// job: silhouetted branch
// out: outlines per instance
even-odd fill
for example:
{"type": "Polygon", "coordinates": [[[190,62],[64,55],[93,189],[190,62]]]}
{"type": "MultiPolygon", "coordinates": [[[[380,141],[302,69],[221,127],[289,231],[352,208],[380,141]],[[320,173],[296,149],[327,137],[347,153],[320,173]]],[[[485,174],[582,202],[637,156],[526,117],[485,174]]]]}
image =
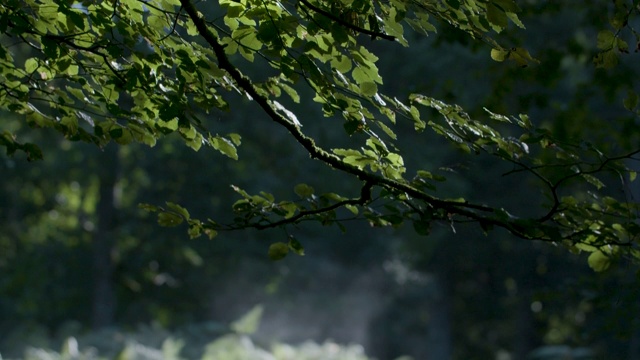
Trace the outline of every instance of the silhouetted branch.
{"type": "Polygon", "coordinates": [[[345,21],[339,17],[310,3],[306,0],[298,0],[307,7],[316,12],[328,18],[337,22],[341,25],[357,32],[369,35],[373,37],[378,37],[387,40],[391,41],[395,41],[396,37],[387,34],[366,29],[360,27],[345,21]]]}

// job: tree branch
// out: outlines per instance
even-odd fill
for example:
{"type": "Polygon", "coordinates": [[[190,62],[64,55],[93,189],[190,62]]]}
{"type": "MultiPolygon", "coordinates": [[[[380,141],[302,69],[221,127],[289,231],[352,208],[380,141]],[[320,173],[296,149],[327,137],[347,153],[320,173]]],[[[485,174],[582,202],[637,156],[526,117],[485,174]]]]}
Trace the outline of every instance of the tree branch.
{"type": "MultiPolygon", "coordinates": [[[[217,58],[219,68],[229,73],[231,77],[245,93],[255,101],[271,119],[288,130],[295,140],[303,146],[309,154],[311,158],[319,160],[333,168],[356,176],[372,186],[382,186],[394,192],[403,193],[410,197],[423,201],[430,206],[444,210],[449,214],[462,216],[472,220],[505,228],[517,236],[530,240],[532,237],[522,232],[516,218],[510,219],[504,219],[492,216],[478,214],[476,210],[495,215],[496,209],[483,205],[439,199],[421,191],[404,182],[387,178],[346,163],[339,157],[315,145],[314,140],[303,133],[298,125],[291,122],[282,116],[273,109],[270,102],[258,92],[251,81],[246,77],[231,63],[224,50],[224,46],[220,44],[216,36],[208,28],[205,20],[189,0],[180,0],[182,6],[193,22],[199,34],[212,48],[217,58]]],[[[351,199],[342,205],[358,203],[359,199],[351,199]]]]}
{"type": "Polygon", "coordinates": [[[307,217],[324,213],[349,205],[360,206],[364,205],[371,200],[371,189],[373,184],[367,181],[362,188],[360,198],[343,200],[326,207],[311,210],[301,211],[294,216],[270,223],[266,224],[254,224],[250,226],[260,230],[271,228],[279,227],[284,225],[296,223],[306,217],[307,217]]]}
{"type": "Polygon", "coordinates": [[[366,29],[360,27],[352,24],[331,13],[316,6],[310,3],[306,0],[298,0],[307,7],[316,12],[328,18],[337,22],[341,25],[357,32],[369,35],[373,37],[378,37],[387,40],[391,41],[395,41],[396,37],[387,34],[366,29]]]}

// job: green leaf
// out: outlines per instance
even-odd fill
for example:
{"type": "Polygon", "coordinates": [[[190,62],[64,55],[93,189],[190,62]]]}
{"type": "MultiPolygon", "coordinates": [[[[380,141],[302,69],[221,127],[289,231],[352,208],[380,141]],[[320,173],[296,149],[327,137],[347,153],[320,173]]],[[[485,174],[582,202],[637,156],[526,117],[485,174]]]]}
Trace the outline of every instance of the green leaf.
{"type": "Polygon", "coordinates": [[[36,145],[32,143],[26,143],[22,146],[22,150],[27,154],[27,160],[29,161],[42,160],[43,158],[43,154],[41,149],[36,145]]]}
{"type": "Polygon", "coordinates": [[[160,226],[169,227],[174,227],[179,225],[183,222],[183,218],[180,216],[174,213],[170,212],[162,212],[158,214],[158,222],[160,226]]]}
{"type": "Polygon", "coordinates": [[[314,191],[313,187],[303,183],[299,184],[297,184],[294,188],[294,192],[299,196],[302,198],[307,198],[311,197],[314,193],[314,191]]]}
{"type": "Polygon", "coordinates": [[[233,133],[231,133],[226,136],[232,141],[232,143],[236,146],[240,146],[241,144],[241,137],[239,134],[233,133]]]}
{"type": "Polygon", "coordinates": [[[495,48],[491,50],[491,58],[496,61],[501,62],[502,62],[507,59],[509,55],[509,51],[504,50],[500,49],[495,49],[495,48]]]}
{"type": "Polygon", "coordinates": [[[30,58],[25,61],[25,71],[28,73],[32,73],[39,67],[38,60],[35,58],[30,58]]]}
{"type": "Polygon", "coordinates": [[[156,126],[160,128],[159,129],[165,133],[169,133],[174,131],[178,129],[179,123],[178,118],[174,118],[166,122],[165,120],[159,119],[156,126]]]}
{"type": "Polygon", "coordinates": [[[147,203],[142,203],[138,204],[138,206],[139,208],[144,210],[148,212],[156,212],[160,209],[158,207],[147,203]]]}
{"type": "Polygon", "coordinates": [[[533,58],[527,49],[520,47],[516,47],[509,50],[495,48],[491,50],[491,58],[496,61],[501,62],[505,60],[510,60],[515,61],[518,66],[524,67],[532,63],[539,63],[539,60],[533,58]]]}
{"type": "Polygon", "coordinates": [[[197,134],[198,134],[194,127],[190,125],[186,126],[188,127],[180,127],[180,132],[183,136],[184,138],[188,140],[192,140],[196,138],[197,134]]]}
{"type": "Polygon", "coordinates": [[[271,260],[276,261],[280,260],[286,257],[289,251],[289,246],[287,243],[281,242],[277,242],[270,245],[268,251],[268,256],[271,260]]]}
{"type": "Polygon", "coordinates": [[[304,256],[305,254],[304,249],[301,243],[294,237],[290,235],[289,237],[289,241],[288,245],[290,249],[298,255],[300,256],[304,256]]]}
{"type": "Polygon", "coordinates": [[[230,328],[235,332],[241,334],[249,335],[255,333],[259,326],[262,316],[264,309],[262,305],[257,305],[239,319],[235,321],[230,324],[230,328]]]}
{"type": "Polygon", "coordinates": [[[593,270],[597,272],[601,272],[606,270],[610,267],[611,263],[611,257],[606,254],[600,250],[597,250],[590,254],[588,258],[588,264],[593,270]]]}
{"type": "Polygon", "coordinates": [[[295,203],[291,202],[286,201],[278,203],[278,207],[284,211],[284,215],[285,219],[288,219],[294,216],[298,210],[298,206],[295,203]]]}
{"type": "Polygon", "coordinates": [[[629,47],[627,42],[622,39],[618,38],[616,40],[616,47],[620,53],[621,52],[624,53],[628,53],[629,51],[629,47]]]}
{"type": "Polygon", "coordinates": [[[612,49],[598,53],[594,58],[593,61],[597,68],[601,68],[608,69],[615,67],[618,63],[619,60],[617,51],[612,49]]]}
{"type": "Polygon", "coordinates": [[[418,170],[417,172],[417,176],[418,176],[425,179],[430,179],[435,180],[441,182],[446,181],[446,177],[423,170],[418,170]]]}
{"type": "Polygon", "coordinates": [[[587,174],[581,174],[582,179],[583,178],[592,185],[596,187],[598,189],[605,187],[604,183],[597,178],[591,175],[587,174]]]}
{"type": "Polygon", "coordinates": [[[223,137],[217,135],[211,138],[210,142],[213,148],[219,151],[223,154],[234,160],[238,160],[237,150],[233,142],[223,137]]]}
{"type": "Polygon", "coordinates": [[[359,212],[358,207],[353,205],[348,204],[344,206],[346,207],[345,208],[350,211],[353,215],[358,215],[359,212]]]}
{"type": "Polygon", "coordinates": [[[627,97],[624,99],[623,104],[626,109],[630,111],[632,111],[637,107],[638,103],[638,94],[631,90],[629,90],[627,94],[627,97]]]}
{"type": "Polygon", "coordinates": [[[203,265],[204,261],[202,257],[192,248],[187,246],[186,246],[182,248],[182,254],[187,261],[192,265],[198,267],[203,265]]]}
{"type": "Polygon", "coordinates": [[[190,238],[190,239],[194,239],[200,237],[202,233],[202,226],[196,223],[193,222],[195,221],[190,221],[189,224],[188,234],[190,238]]]}
{"type": "Polygon", "coordinates": [[[356,67],[352,72],[352,76],[355,81],[357,84],[361,84],[367,82],[371,80],[362,69],[361,67],[356,67]]]}
{"type": "Polygon", "coordinates": [[[527,66],[531,62],[535,63],[539,63],[539,61],[531,56],[528,50],[520,47],[515,47],[517,48],[512,49],[509,55],[509,59],[514,60],[517,64],[519,66],[523,67],[527,66]]]}
{"type": "Polygon", "coordinates": [[[80,14],[79,12],[74,11],[70,11],[66,14],[70,22],[79,29],[84,30],[85,26],[85,16],[80,14]]]}
{"type": "Polygon", "coordinates": [[[66,73],[71,76],[73,76],[78,75],[79,71],[79,67],[76,65],[70,65],[67,69],[66,73]]]}
{"type": "Polygon", "coordinates": [[[210,240],[214,238],[218,235],[218,232],[216,230],[209,228],[205,228],[204,232],[208,237],[210,240]]]}
{"type": "Polygon", "coordinates": [[[331,30],[331,34],[334,40],[338,43],[344,43],[348,41],[349,39],[349,35],[345,27],[338,23],[333,23],[330,30],[331,30]]]}
{"type": "Polygon", "coordinates": [[[510,0],[492,0],[492,4],[493,3],[502,9],[502,11],[515,13],[521,11],[515,2],[516,1],[510,0]]]}
{"type": "Polygon", "coordinates": [[[603,30],[598,33],[597,38],[597,48],[603,50],[607,50],[612,49],[616,42],[616,39],[614,33],[609,30],[603,30]]]}
{"type": "Polygon", "coordinates": [[[376,94],[378,90],[377,85],[373,82],[364,82],[360,84],[360,91],[361,91],[363,95],[370,97],[375,95],[376,94]]]}
{"type": "Polygon", "coordinates": [[[180,215],[186,220],[190,220],[190,215],[188,211],[183,207],[174,203],[170,202],[166,202],[167,207],[171,210],[180,215]]]}
{"type": "Polygon", "coordinates": [[[290,86],[281,82],[277,85],[296,103],[300,103],[300,97],[296,90],[294,89],[290,86]]]}
{"type": "Polygon", "coordinates": [[[428,236],[430,234],[431,230],[431,225],[429,221],[426,221],[421,219],[420,220],[416,220],[412,221],[414,230],[418,235],[424,236],[428,236]]]}
{"type": "Polygon", "coordinates": [[[505,12],[501,9],[492,3],[488,3],[486,10],[487,20],[493,25],[496,32],[499,32],[504,29],[508,26],[508,18],[505,12]]]}
{"type": "Polygon", "coordinates": [[[345,74],[346,73],[350,71],[352,67],[352,63],[350,59],[346,56],[338,55],[340,56],[336,56],[331,59],[331,66],[341,73],[345,74]]]}

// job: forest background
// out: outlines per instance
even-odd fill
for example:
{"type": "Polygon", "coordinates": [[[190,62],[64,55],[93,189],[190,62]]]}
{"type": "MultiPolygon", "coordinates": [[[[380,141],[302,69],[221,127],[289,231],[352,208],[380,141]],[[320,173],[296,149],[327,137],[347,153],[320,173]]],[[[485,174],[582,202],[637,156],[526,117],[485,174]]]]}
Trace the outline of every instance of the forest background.
{"type": "MultiPolygon", "coordinates": [[[[221,231],[216,238],[190,238],[183,227],[160,227],[157,215],[140,208],[137,204],[181,204],[196,218],[215,216],[219,223],[235,221],[229,206],[239,199],[231,184],[252,194],[267,189],[277,198],[292,196],[294,183],[308,184],[295,190],[298,195],[309,190],[357,194],[362,190],[345,175],[312,162],[287,132],[266,121],[256,104],[239,96],[229,99],[232,111],[210,113],[207,120],[220,134],[242,130],[242,145],[237,148],[239,160],[235,162],[211,150],[194,151],[175,133],[162,138],[154,147],[138,144],[96,146],[64,139],[55,129],[31,129],[20,114],[5,111],[1,127],[42,148],[44,159],[29,163],[26,154],[3,155],[0,161],[0,330],[0,355],[19,358],[27,345],[58,349],[69,335],[153,332],[152,346],[172,334],[205,343],[232,331],[227,325],[261,304],[263,313],[259,329],[251,335],[256,343],[319,341],[361,344],[369,355],[385,360],[408,354],[416,359],[523,359],[535,349],[560,345],[583,349],[609,359],[640,359],[637,263],[623,259],[596,273],[584,253],[575,254],[546,242],[517,239],[505,230],[494,230],[486,234],[476,225],[434,223],[428,230],[409,224],[396,228],[373,227],[365,220],[345,220],[344,229],[303,222],[287,229],[221,231]],[[276,262],[267,255],[270,243],[300,241],[307,256],[290,255],[276,262]]],[[[616,64],[602,64],[601,31],[610,28],[624,2],[527,1],[517,2],[526,31],[513,26],[495,37],[500,41],[527,48],[536,61],[495,62],[487,45],[444,23],[436,23],[439,32],[426,36],[407,32],[411,47],[376,40],[367,47],[381,59],[377,63],[385,92],[418,92],[462,106],[472,117],[486,116],[485,107],[495,113],[526,114],[561,140],[611,144],[611,150],[625,150],[638,145],[637,95],[638,55],[630,48],[615,48],[616,64]]],[[[508,173],[513,165],[496,163],[483,155],[469,156],[434,134],[414,132],[413,125],[400,123],[393,129],[405,143],[404,157],[447,173],[448,181],[436,184],[439,195],[485,200],[506,208],[533,209],[532,202],[542,196],[528,181],[516,176],[487,176],[508,173]]],[[[304,129],[326,144],[349,144],[350,138],[307,99],[288,107],[304,122],[304,129]]],[[[612,194],[640,195],[636,182],[604,182],[612,194]]],[[[28,47],[13,46],[10,37],[1,38],[20,64],[30,56],[28,47]]],[[[268,66],[257,62],[246,71],[250,78],[268,70],[268,66]]],[[[636,4],[628,2],[629,13],[636,11],[636,4]]]]}

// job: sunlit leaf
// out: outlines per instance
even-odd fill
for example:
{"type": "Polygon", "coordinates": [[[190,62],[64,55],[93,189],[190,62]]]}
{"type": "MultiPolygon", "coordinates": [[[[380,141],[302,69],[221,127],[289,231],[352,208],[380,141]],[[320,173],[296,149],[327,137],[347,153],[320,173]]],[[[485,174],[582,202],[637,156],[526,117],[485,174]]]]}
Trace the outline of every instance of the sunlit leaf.
{"type": "Polygon", "coordinates": [[[211,144],[213,148],[219,151],[223,154],[234,160],[238,160],[237,150],[233,142],[223,137],[217,135],[210,139],[211,144]]]}
{"type": "Polygon", "coordinates": [[[600,250],[598,250],[591,253],[588,258],[588,264],[593,270],[597,272],[601,272],[606,270],[610,267],[611,263],[611,258],[606,254],[600,250]]]}

